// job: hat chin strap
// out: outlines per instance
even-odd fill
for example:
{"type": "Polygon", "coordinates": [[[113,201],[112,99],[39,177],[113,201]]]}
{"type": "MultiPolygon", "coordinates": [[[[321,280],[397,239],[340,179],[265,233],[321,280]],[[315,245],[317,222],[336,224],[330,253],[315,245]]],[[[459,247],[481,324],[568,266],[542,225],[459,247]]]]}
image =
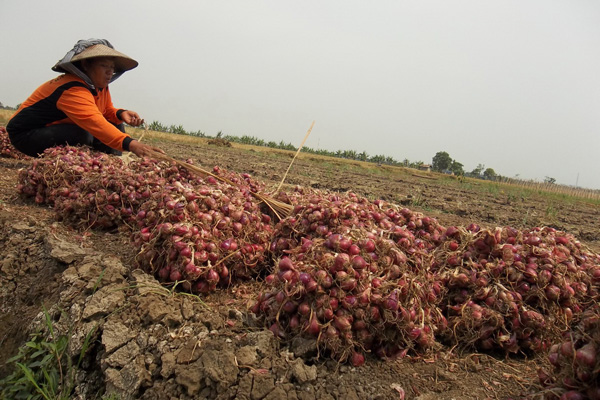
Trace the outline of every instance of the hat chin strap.
{"type": "Polygon", "coordinates": [[[62,65],[61,66],[64,70],[79,77],[89,86],[93,89],[96,89],[90,78],[82,71],[74,65],[69,62],[62,65]]]}

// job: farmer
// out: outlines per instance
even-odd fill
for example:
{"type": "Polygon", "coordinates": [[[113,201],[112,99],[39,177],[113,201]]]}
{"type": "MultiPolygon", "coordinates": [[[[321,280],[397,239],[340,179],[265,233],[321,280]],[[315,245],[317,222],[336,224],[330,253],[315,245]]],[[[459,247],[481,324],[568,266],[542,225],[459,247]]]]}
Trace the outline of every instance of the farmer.
{"type": "Polygon", "coordinates": [[[125,133],[124,123],[136,127],[142,125],[145,121],[134,111],[114,108],[108,86],[126,71],[137,67],[138,62],[114,49],[107,40],[99,39],[80,40],[52,69],[61,75],[41,85],[19,108],[11,118],[6,128],[13,147],[30,156],[39,156],[45,149],[59,145],[88,145],[95,149],[106,153],[120,155],[122,151],[130,151],[140,157],[146,156],[152,151],[163,151],[133,139],[125,133]]]}

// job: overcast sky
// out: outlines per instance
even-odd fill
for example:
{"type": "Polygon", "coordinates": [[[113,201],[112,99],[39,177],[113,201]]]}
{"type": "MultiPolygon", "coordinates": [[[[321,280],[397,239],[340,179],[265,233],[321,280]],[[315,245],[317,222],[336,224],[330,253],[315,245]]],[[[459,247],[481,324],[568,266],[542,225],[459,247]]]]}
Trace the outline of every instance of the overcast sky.
{"type": "Polygon", "coordinates": [[[106,38],[120,51],[139,61],[140,65],[110,85],[114,106],[136,110],[149,122],[158,121],[165,125],[182,125],[186,130],[249,136],[299,145],[313,120],[316,124],[305,146],[330,150],[353,150],[429,163],[437,152],[446,151],[469,172],[482,163],[504,176],[542,181],[549,176],[564,184],[600,189],[600,0],[524,0],[266,1],[196,1],[108,0],[92,2],[77,0],[31,1],[0,0],[0,49],[0,102],[13,107],[25,100],[39,84],[57,75],[49,69],[80,39],[106,38]]]}

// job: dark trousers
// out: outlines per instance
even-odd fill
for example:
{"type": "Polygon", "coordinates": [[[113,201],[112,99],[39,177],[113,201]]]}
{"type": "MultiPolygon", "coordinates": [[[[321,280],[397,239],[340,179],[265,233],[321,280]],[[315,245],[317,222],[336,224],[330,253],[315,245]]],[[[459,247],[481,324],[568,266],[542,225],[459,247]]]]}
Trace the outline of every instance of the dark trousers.
{"type": "MultiPolygon", "coordinates": [[[[69,145],[73,146],[80,145],[86,145],[98,151],[103,152],[108,154],[121,155],[121,151],[115,150],[104,144],[87,131],[74,124],[58,124],[35,129],[15,135],[9,133],[9,137],[14,147],[21,152],[30,156],[35,157],[42,153],[48,148],[63,145],[69,145]]],[[[115,126],[121,131],[125,133],[125,128],[123,123],[115,126]]]]}

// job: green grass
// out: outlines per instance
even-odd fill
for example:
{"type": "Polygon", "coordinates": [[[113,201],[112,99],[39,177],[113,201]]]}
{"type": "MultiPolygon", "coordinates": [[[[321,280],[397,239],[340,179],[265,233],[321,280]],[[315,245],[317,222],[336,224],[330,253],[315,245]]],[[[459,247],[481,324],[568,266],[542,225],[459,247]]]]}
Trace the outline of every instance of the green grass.
{"type": "Polygon", "coordinates": [[[550,204],[546,209],[546,216],[549,220],[554,221],[558,220],[557,219],[558,211],[553,204],[550,204]]]}
{"type": "Polygon", "coordinates": [[[70,331],[65,334],[58,334],[55,330],[50,314],[44,308],[44,325],[30,336],[29,340],[19,350],[18,354],[6,362],[14,366],[14,372],[0,381],[0,395],[2,399],[61,400],[70,399],[75,383],[76,373],[90,346],[97,329],[96,325],[86,336],[79,355],[73,360],[68,354],[70,331]]]}

